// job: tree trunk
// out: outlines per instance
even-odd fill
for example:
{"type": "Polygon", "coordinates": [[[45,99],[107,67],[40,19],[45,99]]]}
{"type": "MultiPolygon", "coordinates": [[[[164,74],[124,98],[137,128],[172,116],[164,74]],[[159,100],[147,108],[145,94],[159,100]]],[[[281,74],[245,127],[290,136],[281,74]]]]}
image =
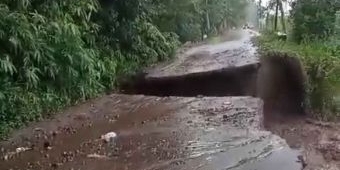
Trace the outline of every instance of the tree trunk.
{"type": "Polygon", "coordinates": [[[274,30],[277,31],[278,20],[278,16],[279,2],[281,0],[277,0],[276,3],[275,19],[274,24],[274,30]]]}
{"type": "MultiPolygon", "coordinates": [[[[270,18],[269,12],[267,12],[266,17],[266,27],[267,31],[269,29],[268,26],[269,28],[268,24],[271,24],[270,19],[269,16],[270,18]]],[[[271,26],[272,26],[273,25],[271,25],[271,26]]]]}
{"type": "Polygon", "coordinates": [[[281,20],[282,24],[283,32],[286,33],[286,27],[284,15],[284,11],[282,3],[282,1],[280,1],[280,6],[281,16],[281,20]]]}
{"type": "MultiPolygon", "coordinates": [[[[209,32],[211,25],[210,27],[210,22],[209,13],[207,9],[206,12],[206,19],[207,29],[209,32]]],[[[208,0],[206,0],[206,6],[208,6],[208,0]]]]}
{"type": "Polygon", "coordinates": [[[262,15],[262,0],[259,0],[259,8],[258,21],[258,26],[261,31],[262,27],[261,29],[262,26],[261,25],[260,19],[261,21],[262,15]]]}

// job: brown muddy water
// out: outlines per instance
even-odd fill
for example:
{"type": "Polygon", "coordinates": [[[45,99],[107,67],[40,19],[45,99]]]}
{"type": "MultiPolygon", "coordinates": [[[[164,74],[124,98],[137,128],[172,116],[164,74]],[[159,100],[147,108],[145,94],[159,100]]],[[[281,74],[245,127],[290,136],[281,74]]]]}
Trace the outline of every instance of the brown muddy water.
{"type": "Polygon", "coordinates": [[[319,142],[311,143],[311,141],[324,141],[324,153],[330,153],[336,159],[337,153],[329,152],[330,141],[324,137],[319,139],[321,127],[303,121],[304,117],[295,120],[295,113],[303,113],[301,102],[304,96],[302,92],[303,75],[299,63],[293,59],[285,56],[278,58],[274,55],[265,61],[260,61],[256,53],[256,48],[250,43],[251,33],[243,32],[240,39],[213,45],[206,45],[190,48],[169,63],[161,64],[149,70],[142,76],[134,77],[132,82],[122,84],[122,94],[108,95],[71,108],[49,120],[35,123],[13,133],[9,139],[0,143],[1,153],[0,170],[32,169],[37,170],[59,169],[66,170],[122,170],[126,169],[137,170],[166,170],[187,169],[210,170],[299,170],[305,168],[313,169],[329,162],[320,157],[319,150],[315,149],[319,142]],[[110,132],[115,132],[117,136],[107,143],[100,137],[110,132]],[[303,146],[310,146],[311,154],[307,155],[303,146]],[[288,116],[296,121],[284,122],[288,116]],[[296,124],[300,125],[299,129],[291,130],[296,124]],[[299,75],[297,80],[293,73],[299,75]]]}

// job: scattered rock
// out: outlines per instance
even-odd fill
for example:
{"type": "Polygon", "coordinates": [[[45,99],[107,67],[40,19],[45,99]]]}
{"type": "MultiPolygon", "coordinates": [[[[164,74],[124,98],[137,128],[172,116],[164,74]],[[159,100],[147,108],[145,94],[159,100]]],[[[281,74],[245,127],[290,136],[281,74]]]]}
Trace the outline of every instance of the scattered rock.
{"type": "Polygon", "coordinates": [[[5,155],[3,158],[3,160],[8,161],[9,157],[9,155],[5,155]]]}
{"type": "Polygon", "coordinates": [[[58,131],[53,131],[49,133],[54,137],[56,137],[58,135],[58,131]]]}
{"type": "Polygon", "coordinates": [[[231,102],[224,102],[223,105],[231,105],[231,102]]]}
{"type": "Polygon", "coordinates": [[[118,119],[120,116],[118,114],[113,117],[116,119],[118,119]]]}
{"type": "Polygon", "coordinates": [[[20,148],[16,148],[16,153],[19,153],[24,152],[30,150],[32,150],[32,148],[24,147],[18,147],[20,148]]]}
{"type": "Polygon", "coordinates": [[[45,141],[43,145],[44,149],[49,150],[51,149],[51,146],[50,142],[46,141],[45,141]]]}
{"type": "Polygon", "coordinates": [[[58,167],[62,166],[62,163],[54,163],[50,164],[51,167],[55,169],[59,168],[58,167]]]}
{"type": "Polygon", "coordinates": [[[21,153],[27,151],[32,150],[32,148],[24,147],[19,147],[13,152],[9,152],[3,156],[3,160],[7,161],[12,158],[13,158],[13,156],[21,153]]]}
{"type": "Polygon", "coordinates": [[[332,127],[332,124],[327,122],[318,121],[311,119],[306,119],[306,123],[312,124],[318,126],[324,127],[328,127],[328,128],[332,127]]]}
{"type": "Polygon", "coordinates": [[[111,142],[116,136],[117,138],[117,134],[114,132],[110,132],[106,134],[101,136],[101,139],[105,141],[106,142],[111,142]]]}
{"type": "Polygon", "coordinates": [[[96,154],[91,154],[87,155],[88,158],[97,159],[108,159],[108,157],[104,155],[100,155],[95,153],[96,154]]]}
{"type": "Polygon", "coordinates": [[[338,134],[334,134],[332,135],[328,138],[332,141],[340,141],[340,135],[338,134]]]}
{"type": "Polygon", "coordinates": [[[113,123],[116,122],[116,119],[109,119],[109,123],[113,123]]]}
{"type": "Polygon", "coordinates": [[[89,119],[89,117],[87,113],[77,113],[79,114],[75,114],[74,119],[75,120],[80,120],[81,121],[89,119]]]}

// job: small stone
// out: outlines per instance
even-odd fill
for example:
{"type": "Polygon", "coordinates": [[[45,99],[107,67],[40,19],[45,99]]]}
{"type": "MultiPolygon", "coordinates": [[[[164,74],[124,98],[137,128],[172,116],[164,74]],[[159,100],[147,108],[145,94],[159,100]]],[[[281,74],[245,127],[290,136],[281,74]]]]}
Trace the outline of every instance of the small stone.
{"type": "Polygon", "coordinates": [[[117,134],[114,132],[110,132],[106,134],[101,136],[101,139],[105,141],[106,142],[111,142],[116,136],[117,138],[117,134]]]}
{"type": "Polygon", "coordinates": [[[42,132],[45,131],[41,128],[35,128],[34,131],[38,131],[42,132]]]}
{"type": "Polygon", "coordinates": [[[146,122],[147,121],[142,121],[141,124],[145,124],[146,122]]]}
{"type": "Polygon", "coordinates": [[[43,145],[45,149],[46,149],[51,146],[50,142],[46,141],[45,141],[43,145]]]}
{"type": "Polygon", "coordinates": [[[335,134],[333,135],[328,138],[332,141],[340,141],[340,135],[339,134],[335,134]]]}
{"type": "Polygon", "coordinates": [[[57,131],[53,131],[49,133],[54,137],[55,137],[59,134],[58,133],[57,131]]]}
{"type": "Polygon", "coordinates": [[[192,122],[194,121],[191,120],[187,121],[187,123],[194,123],[192,122]]]}
{"type": "Polygon", "coordinates": [[[201,95],[197,95],[197,98],[203,98],[205,96],[201,95]]]}
{"type": "Polygon", "coordinates": [[[87,113],[79,113],[75,115],[74,118],[76,120],[80,120],[81,121],[89,119],[89,117],[87,113]]]}
{"type": "Polygon", "coordinates": [[[52,163],[50,166],[55,169],[56,169],[62,165],[62,163],[52,163]]]}
{"type": "Polygon", "coordinates": [[[90,154],[86,156],[89,158],[98,159],[108,159],[108,157],[104,155],[94,154],[90,154]]]}
{"type": "Polygon", "coordinates": [[[231,105],[231,102],[225,102],[222,104],[227,105],[231,105]]]}
{"type": "Polygon", "coordinates": [[[30,150],[31,150],[31,148],[25,147],[18,147],[20,148],[16,148],[16,153],[19,153],[24,152],[30,150]]]}

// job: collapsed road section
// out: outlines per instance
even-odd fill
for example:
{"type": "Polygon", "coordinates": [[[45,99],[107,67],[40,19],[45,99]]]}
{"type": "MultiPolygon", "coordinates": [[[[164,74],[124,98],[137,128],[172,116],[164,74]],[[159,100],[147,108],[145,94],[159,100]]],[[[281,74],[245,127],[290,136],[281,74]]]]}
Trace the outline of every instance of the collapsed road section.
{"type": "MultiPolygon", "coordinates": [[[[37,170],[56,169],[73,169],[92,170],[101,169],[120,170],[124,169],[163,170],[184,169],[217,170],[221,169],[234,170],[251,170],[255,169],[268,170],[276,169],[281,170],[299,170],[303,168],[304,164],[299,152],[290,148],[284,140],[263,128],[264,118],[263,109],[267,102],[251,96],[258,96],[259,70],[271,67],[262,67],[256,54],[256,48],[250,43],[251,33],[243,31],[240,39],[213,45],[206,45],[193,48],[180,55],[172,62],[150,69],[146,75],[139,77],[132,83],[124,84],[123,88],[127,94],[116,94],[103,97],[69,109],[63,114],[58,115],[53,119],[31,125],[25,129],[18,131],[7,141],[1,143],[1,154],[0,169],[33,169],[37,170]]],[[[278,75],[290,76],[283,67],[278,75]]],[[[276,95],[269,95],[270,100],[276,95]]],[[[271,83],[262,83],[267,86],[271,83]]]]}

